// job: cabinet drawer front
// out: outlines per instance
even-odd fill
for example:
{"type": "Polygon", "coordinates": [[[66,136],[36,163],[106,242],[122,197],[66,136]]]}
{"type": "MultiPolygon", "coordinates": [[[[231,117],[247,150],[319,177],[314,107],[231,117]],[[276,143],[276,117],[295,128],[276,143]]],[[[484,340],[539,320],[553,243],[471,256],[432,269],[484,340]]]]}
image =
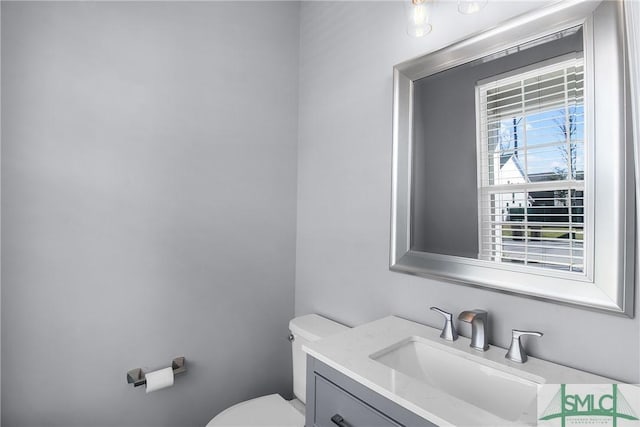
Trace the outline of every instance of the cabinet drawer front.
{"type": "Polygon", "coordinates": [[[353,396],[322,377],[315,375],[315,390],[316,396],[314,425],[317,427],[400,427],[402,426],[353,396]]]}

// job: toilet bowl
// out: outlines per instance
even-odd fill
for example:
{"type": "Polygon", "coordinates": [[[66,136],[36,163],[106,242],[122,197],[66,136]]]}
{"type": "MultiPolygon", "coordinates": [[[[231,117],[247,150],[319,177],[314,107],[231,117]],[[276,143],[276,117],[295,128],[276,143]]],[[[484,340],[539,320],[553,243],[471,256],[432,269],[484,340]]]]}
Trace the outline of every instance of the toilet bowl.
{"type": "Polygon", "coordinates": [[[237,427],[249,427],[257,426],[264,427],[268,426],[279,427],[300,427],[304,426],[304,405],[298,401],[302,408],[296,408],[292,401],[287,401],[278,394],[272,394],[241,402],[224,410],[208,423],[206,427],[228,427],[232,426],[237,427]]]}
{"type": "Polygon", "coordinates": [[[306,355],[302,350],[302,345],[306,342],[313,342],[331,335],[349,329],[345,326],[315,314],[311,314],[292,319],[289,324],[291,335],[293,367],[293,386],[295,398],[289,402],[278,394],[271,394],[238,403],[222,411],[209,422],[206,427],[265,427],[269,426],[278,427],[303,427],[305,422],[306,380],[306,355]]]}

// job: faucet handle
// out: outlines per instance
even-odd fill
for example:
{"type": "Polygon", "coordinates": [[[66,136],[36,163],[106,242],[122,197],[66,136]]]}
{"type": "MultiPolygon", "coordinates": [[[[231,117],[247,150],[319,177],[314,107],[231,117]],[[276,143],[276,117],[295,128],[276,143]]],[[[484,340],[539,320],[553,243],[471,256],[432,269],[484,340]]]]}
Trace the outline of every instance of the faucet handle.
{"type": "Polygon", "coordinates": [[[512,341],[509,349],[505,357],[508,359],[518,363],[525,363],[528,357],[522,345],[521,340],[521,336],[525,335],[529,335],[533,336],[542,337],[544,333],[533,331],[525,331],[513,329],[512,332],[512,341]]]}
{"type": "Polygon", "coordinates": [[[455,341],[458,337],[457,332],[453,324],[452,319],[453,317],[451,313],[447,312],[436,307],[430,307],[430,309],[442,315],[445,319],[445,323],[443,326],[442,331],[440,337],[446,340],[451,341],[455,341]]]}

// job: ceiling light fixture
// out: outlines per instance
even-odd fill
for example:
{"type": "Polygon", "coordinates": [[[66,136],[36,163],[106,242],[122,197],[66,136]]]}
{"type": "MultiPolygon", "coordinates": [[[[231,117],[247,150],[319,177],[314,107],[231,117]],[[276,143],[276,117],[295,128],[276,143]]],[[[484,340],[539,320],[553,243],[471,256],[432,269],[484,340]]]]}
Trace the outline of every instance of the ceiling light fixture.
{"type": "Polygon", "coordinates": [[[405,3],[407,6],[407,33],[413,37],[423,37],[432,31],[432,25],[430,24],[431,10],[433,0],[409,0],[405,3]]]}
{"type": "MultiPolygon", "coordinates": [[[[431,17],[433,5],[436,0],[406,0],[405,4],[407,20],[407,34],[413,37],[419,38],[429,34],[432,30],[431,17]]],[[[459,12],[463,14],[470,14],[477,13],[486,6],[488,0],[458,0],[457,4],[459,12]]]]}
{"type": "Polygon", "coordinates": [[[458,0],[458,11],[463,14],[471,14],[476,13],[486,6],[488,0],[471,1],[473,0],[458,0]]]}

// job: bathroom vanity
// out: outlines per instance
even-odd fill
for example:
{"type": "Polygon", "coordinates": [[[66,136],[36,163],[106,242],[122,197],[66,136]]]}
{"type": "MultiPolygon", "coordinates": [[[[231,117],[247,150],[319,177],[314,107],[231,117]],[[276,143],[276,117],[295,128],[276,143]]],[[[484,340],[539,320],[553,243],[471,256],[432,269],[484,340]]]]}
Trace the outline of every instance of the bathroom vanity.
{"type": "Polygon", "coordinates": [[[483,353],[472,349],[468,338],[460,337],[455,341],[446,341],[440,338],[440,330],[393,316],[389,316],[354,328],[302,347],[308,355],[307,366],[306,426],[328,427],[427,426],[497,426],[534,425],[537,419],[538,387],[545,384],[610,384],[617,381],[531,357],[525,363],[516,363],[505,359],[506,349],[493,346],[483,353]]]}

